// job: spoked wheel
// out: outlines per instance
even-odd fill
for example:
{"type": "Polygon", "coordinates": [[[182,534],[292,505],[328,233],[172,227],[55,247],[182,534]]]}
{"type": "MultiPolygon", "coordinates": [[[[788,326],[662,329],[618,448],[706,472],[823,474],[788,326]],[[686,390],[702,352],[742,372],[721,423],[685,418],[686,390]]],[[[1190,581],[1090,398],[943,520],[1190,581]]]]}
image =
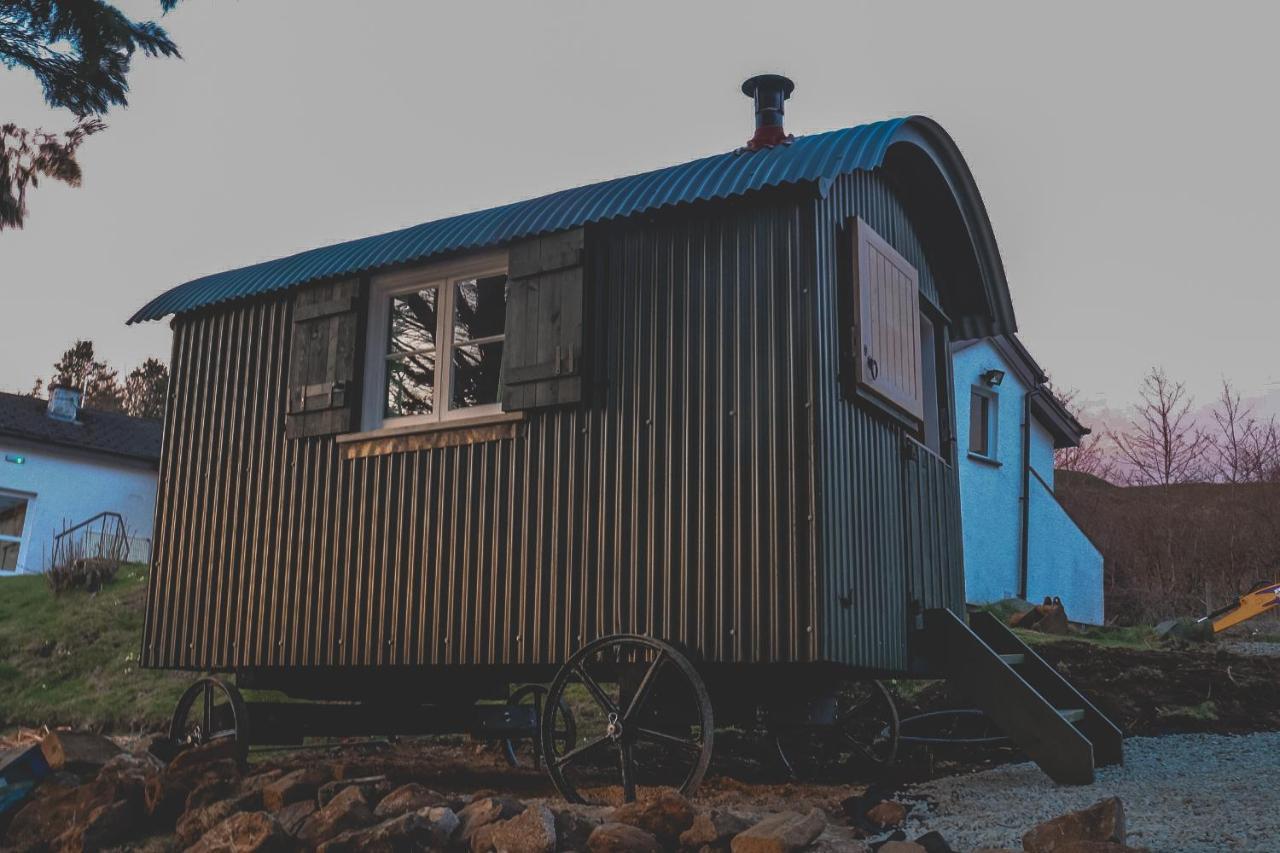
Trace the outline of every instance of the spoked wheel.
{"type": "Polygon", "coordinates": [[[248,748],[248,713],[238,688],[212,676],[206,676],[199,679],[182,694],[175,708],[171,722],[169,735],[172,742],[182,747],[197,747],[223,742],[230,743],[231,755],[240,766],[247,764],[248,748]]]}
{"type": "MultiPolygon", "coordinates": [[[[547,686],[540,684],[527,684],[514,691],[508,699],[508,706],[532,706],[538,728],[531,739],[506,739],[503,745],[504,756],[511,767],[519,767],[528,759],[537,770],[542,768],[541,734],[540,730],[547,691],[547,686]]],[[[567,701],[561,700],[555,723],[557,744],[565,752],[571,750],[576,742],[576,726],[572,711],[567,701]]]]}
{"type": "Polygon", "coordinates": [[[794,712],[775,714],[771,727],[775,748],[784,768],[793,779],[812,782],[843,782],[851,780],[877,778],[894,764],[899,744],[899,720],[895,703],[887,687],[879,681],[845,681],[838,682],[834,697],[826,697],[826,718],[820,721],[796,720],[794,712]]]}
{"type": "Polygon", "coordinates": [[[577,652],[564,664],[549,687],[541,723],[541,748],[551,779],[562,796],[573,803],[634,801],[641,789],[673,788],[690,797],[701,782],[711,758],[714,728],[710,698],[703,681],[687,657],[668,643],[637,635],[614,635],[593,641],[577,652]],[[565,703],[576,715],[575,737],[570,745],[563,739],[565,703]]]}

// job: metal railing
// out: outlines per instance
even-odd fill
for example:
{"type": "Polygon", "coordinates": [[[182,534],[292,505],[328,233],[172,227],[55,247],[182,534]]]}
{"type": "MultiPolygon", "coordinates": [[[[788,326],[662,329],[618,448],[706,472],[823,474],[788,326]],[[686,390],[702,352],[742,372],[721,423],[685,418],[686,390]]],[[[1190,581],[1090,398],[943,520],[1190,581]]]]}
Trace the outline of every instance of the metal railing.
{"type": "Polygon", "coordinates": [[[74,560],[88,557],[114,560],[122,563],[130,558],[131,543],[123,517],[117,512],[105,511],[53,535],[51,566],[58,567],[69,565],[74,560]]]}

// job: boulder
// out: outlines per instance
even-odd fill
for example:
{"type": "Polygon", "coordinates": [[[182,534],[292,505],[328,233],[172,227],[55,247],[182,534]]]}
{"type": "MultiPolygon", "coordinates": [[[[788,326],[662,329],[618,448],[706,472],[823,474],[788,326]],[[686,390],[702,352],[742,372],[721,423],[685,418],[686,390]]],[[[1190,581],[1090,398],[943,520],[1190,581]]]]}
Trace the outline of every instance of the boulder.
{"type": "Polygon", "coordinates": [[[908,807],[896,801],[886,800],[878,803],[866,812],[866,818],[874,825],[883,829],[891,829],[900,826],[905,819],[908,811],[908,807]]]}
{"type": "Polygon", "coordinates": [[[681,834],[692,826],[696,814],[694,808],[686,798],[675,791],[663,790],[650,799],[627,803],[614,810],[611,821],[635,826],[651,834],[666,846],[674,845],[681,834]]]}
{"type": "Polygon", "coordinates": [[[233,815],[211,829],[190,849],[190,853],[284,853],[294,848],[294,842],[285,834],[273,815],[265,812],[241,812],[233,815]]]}
{"type": "Polygon", "coordinates": [[[193,791],[214,779],[225,778],[235,779],[239,772],[234,762],[225,759],[217,761],[180,763],[176,760],[159,773],[147,779],[144,795],[147,812],[158,826],[167,829],[172,828],[186,807],[187,800],[193,791]]]}
{"type": "Polygon", "coordinates": [[[414,781],[394,789],[379,801],[374,811],[374,816],[381,820],[385,820],[425,808],[445,805],[448,798],[414,781]]]}
{"type": "Polygon", "coordinates": [[[505,853],[555,853],[557,842],[555,817],[545,805],[528,806],[518,815],[510,819],[492,822],[479,828],[471,838],[471,853],[491,853],[496,850],[505,853]]]}
{"type": "Polygon", "coordinates": [[[600,824],[589,836],[587,847],[588,853],[662,853],[663,847],[652,834],[633,825],[613,822],[600,824]]]}
{"type": "Polygon", "coordinates": [[[941,834],[936,831],[929,831],[916,838],[915,843],[923,848],[926,853],[956,853],[941,834]]]}
{"type": "Polygon", "coordinates": [[[596,827],[605,822],[604,815],[611,810],[607,807],[567,804],[561,803],[552,808],[559,848],[566,850],[585,850],[590,836],[596,827]]]}
{"type": "Polygon", "coordinates": [[[178,820],[175,829],[175,834],[184,847],[194,845],[210,830],[228,818],[237,811],[234,803],[228,800],[222,800],[187,810],[178,820]]]}
{"type": "Polygon", "coordinates": [[[285,806],[275,813],[276,817],[282,828],[287,834],[294,837],[298,836],[306,820],[317,810],[318,806],[314,800],[302,800],[285,806]]]}
{"type": "Polygon", "coordinates": [[[499,797],[483,797],[472,801],[458,812],[459,825],[457,831],[457,840],[464,846],[469,846],[474,835],[480,828],[488,824],[514,817],[525,810],[524,804],[516,800],[499,797]]]}
{"type": "Polygon", "coordinates": [[[1126,842],[1125,819],[1123,805],[1118,796],[1103,800],[1085,809],[1069,813],[1041,824],[1026,833],[1022,839],[1023,850],[1029,853],[1056,853],[1064,849],[1068,843],[1083,842],[1110,842],[1122,845],[1126,842]]]}
{"type": "Polygon", "coordinates": [[[294,802],[314,799],[320,786],[331,779],[330,775],[325,770],[315,767],[307,767],[287,773],[262,786],[262,798],[264,809],[274,812],[294,802]]]}
{"type": "Polygon", "coordinates": [[[40,748],[50,768],[56,770],[66,770],[86,777],[95,775],[110,760],[123,753],[122,749],[109,739],[98,734],[64,731],[53,731],[41,741],[40,748]]]}
{"type": "Polygon", "coordinates": [[[322,807],[330,801],[340,792],[348,787],[355,786],[360,788],[367,802],[375,803],[392,790],[392,785],[385,775],[358,778],[338,779],[322,784],[317,791],[317,803],[322,807]]]}
{"type": "Polygon", "coordinates": [[[349,786],[339,792],[325,805],[306,818],[297,834],[297,838],[305,844],[312,846],[318,845],[346,831],[367,827],[375,821],[363,792],[359,786],[349,786]]]}
{"type": "Polygon", "coordinates": [[[404,814],[364,829],[347,831],[320,845],[317,850],[321,853],[354,853],[358,851],[372,853],[401,853],[405,851],[441,850],[447,847],[450,839],[458,824],[458,818],[452,810],[442,807],[427,807],[417,811],[404,814]]]}
{"type": "Polygon", "coordinates": [[[825,815],[819,810],[814,808],[806,815],[790,812],[783,812],[765,818],[732,839],[731,846],[732,853],[792,853],[809,845],[821,834],[826,825],[825,815]]]}
{"type": "Polygon", "coordinates": [[[749,819],[727,811],[719,810],[699,813],[695,816],[692,825],[679,836],[680,847],[698,850],[705,848],[718,849],[727,849],[733,837],[749,828],[752,824],[749,819]]]}

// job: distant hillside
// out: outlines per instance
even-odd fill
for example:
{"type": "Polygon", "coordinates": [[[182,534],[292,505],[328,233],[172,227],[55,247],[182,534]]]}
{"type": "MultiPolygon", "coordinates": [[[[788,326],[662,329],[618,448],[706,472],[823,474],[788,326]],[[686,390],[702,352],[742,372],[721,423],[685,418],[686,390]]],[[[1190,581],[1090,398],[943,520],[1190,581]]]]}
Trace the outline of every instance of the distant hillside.
{"type": "Polygon", "coordinates": [[[1105,554],[1107,618],[1123,624],[1154,621],[1175,616],[1199,615],[1226,603],[1261,580],[1280,580],[1280,484],[1224,484],[1200,483],[1163,487],[1119,487],[1087,475],[1061,471],[1055,473],[1057,494],[1068,511],[1105,554]]]}

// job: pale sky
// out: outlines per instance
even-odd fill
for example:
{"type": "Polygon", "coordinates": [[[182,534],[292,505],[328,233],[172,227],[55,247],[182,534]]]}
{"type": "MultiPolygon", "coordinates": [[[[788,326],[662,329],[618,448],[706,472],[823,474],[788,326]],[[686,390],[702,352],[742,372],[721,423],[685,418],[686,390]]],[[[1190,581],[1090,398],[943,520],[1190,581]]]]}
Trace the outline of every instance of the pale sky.
{"type": "MultiPolygon", "coordinates": [[[[798,85],[787,107],[787,129],[800,135],[915,112],[935,117],[958,140],[984,197],[1008,274],[1023,340],[1056,381],[1118,408],[1133,398],[1145,369],[1158,362],[1205,401],[1225,374],[1248,395],[1280,397],[1280,365],[1273,330],[1280,312],[1274,257],[1280,231],[1279,113],[1275,107],[1280,55],[1273,40],[1280,17],[1265,4],[1075,3],[764,3],[644,2],[431,3],[186,0],[163,21],[186,59],[136,61],[129,108],[108,115],[109,129],[84,145],[82,188],[47,184],[32,193],[26,229],[0,234],[0,390],[26,390],[76,337],[90,337],[122,373],[150,354],[168,358],[168,323],[125,327],[127,316],[152,296],[191,278],[349,239],[732,149],[751,135],[752,111],[738,84],[756,72],[784,72],[798,85]]],[[[71,118],[44,109],[36,81],[24,72],[0,70],[0,120],[62,128],[71,118]]],[[[158,16],[158,0],[120,3],[134,16],[158,16]]]]}

